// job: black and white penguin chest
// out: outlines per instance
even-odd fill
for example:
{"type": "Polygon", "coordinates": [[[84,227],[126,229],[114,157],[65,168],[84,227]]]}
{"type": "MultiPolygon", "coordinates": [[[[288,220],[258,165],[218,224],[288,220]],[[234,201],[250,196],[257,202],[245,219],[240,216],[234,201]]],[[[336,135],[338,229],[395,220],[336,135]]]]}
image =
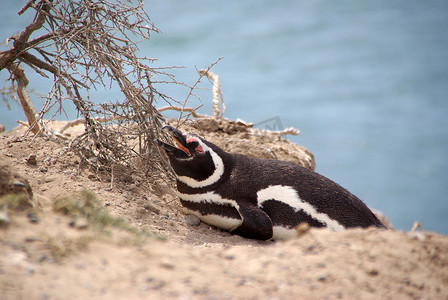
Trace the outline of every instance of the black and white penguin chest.
{"type": "Polygon", "coordinates": [[[296,226],[305,222],[314,227],[327,227],[338,232],[350,227],[365,227],[374,226],[383,228],[384,226],[362,201],[336,183],[317,173],[302,167],[283,161],[251,158],[243,155],[227,153],[215,145],[193,134],[184,134],[169,125],[163,128],[171,134],[176,145],[175,147],[158,140],[158,144],[166,151],[176,176],[178,195],[182,204],[188,212],[200,218],[203,222],[245,237],[264,240],[272,239],[283,239],[296,236],[296,226]]]}

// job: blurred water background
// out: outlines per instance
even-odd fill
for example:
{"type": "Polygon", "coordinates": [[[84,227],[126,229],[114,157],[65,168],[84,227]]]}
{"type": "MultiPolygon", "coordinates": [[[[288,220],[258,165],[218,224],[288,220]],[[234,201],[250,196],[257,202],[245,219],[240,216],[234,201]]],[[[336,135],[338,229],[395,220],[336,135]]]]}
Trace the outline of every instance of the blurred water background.
{"type": "MultiPolygon", "coordinates": [[[[224,117],[257,123],[260,128],[294,126],[302,131],[300,135],[289,139],[310,149],[315,155],[318,172],[334,180],[358,196],[370,206],[383,211],[398,230],[410,230],[414,221],[420,221],[425,229],[448,234],[448,86],[448,1],[388,0],[365,1],[355,0],[333,1],[314,0],[294,1],[197,1],[159,0],[146,2],[145,7],[156,26],[163,32],[140,44],[140,55],[158,59],[153,66],[185,66],[171,71],[179,80],[191,85],[197,80],[196,69],[207,67],[219,58],[224,57],[212,70],[220,76],[227,110],[224,117]]],[[[31,11],[20,17],[16,14],[26,1],[3,1],[0,16],[0,38],[2,42],[9,36],[22,30],[33,18],[31,11]]],[[[5,124],[8,130],[16,125],[15,120],[26,119],[19,106],[12,101],[10,109],[0,100],[0,123],[5,124]]],[[[197,91],[202,100],[191,99],[189,106],[203,105],[199,113],[211,114],[211,85],[205,78],[199,86],[205,89],[197,91]]],[[[31,70],[27,70],[31,90],[44,95],[48,90],[49,83],[31,70]]],[[[181,102],[187,97],[188,89],[168,85],[159,85],[161,90],[181,102]]],[[[98,93],[98,102],[114,101],[122,96],[117,90],[98,93]]],[[[4,69],[0,74],[0,87],[6,86],[8,74],[4,69]]],[[[70,104],[65,109],[70,120],[78,116],[70,104]]],[[[39,109],[43,101],[34,94],[33,99],[39,109]]],[[[65,115],[57,115],[55,119],[66,119],[65,115]]],[[[0,50],[8,49],[4,43],[0,50]]]]}

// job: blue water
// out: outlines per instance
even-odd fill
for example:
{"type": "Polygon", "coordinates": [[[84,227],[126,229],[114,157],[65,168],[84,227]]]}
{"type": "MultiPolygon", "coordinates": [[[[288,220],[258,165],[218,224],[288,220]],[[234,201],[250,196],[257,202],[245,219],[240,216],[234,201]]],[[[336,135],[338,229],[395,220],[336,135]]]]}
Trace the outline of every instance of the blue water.
{"type": "MultiPolygon", "coordinates": [[[[409,230],[414,221],[420,221],[425,229],[448,234],[448,87],[448,1],[388,0],[364,1],[356,0],[334,1],[185,1],[165,0],[147,2],[145,6],[154,23],[163,32],[140,44],[141,55],[159,59],[153,66],[183,66],[187,68],[172,70],[179,80],[192,85],[196,79],[196,68],[207,67],[219,58],[224,57],[212,70],[220,76],[227,110],[224,116],[231,119],[239,118],[256,123],[278,117],[284,127],[293,126],[301,130],[301,135],[289,139],[310,149],[315,155],[318,172],[336,181],[364,200],[370,206],[382,210],[399,230],[409,230]]],[[[27,25],[32,16],[15,17],[22,4],[10,0],[0,12],[0,37],[3,41],[9,34],[17,32],[27,25]]],[[[0,121],[9,129],[15,126],[15,120],[25,118],[15,103],[9,111],[0,101],[0,121]]],[[[205,105],[198,112],[210,114],[210,82],[203,80],[197,93],[203,100],[191,99],[189,106],[205,105]]],[[[188,90],[170,85],[157,85],[161,90],[181,101],[185,99],[188,90]]],[[[46,82],[29,70],[30,87],[44,94],[40,89],[46,82]]],[[[117,90],[100,94],[99,101],[109,101],[121,96],[117,90]]],[[[0,73],[0,87],[5,85],[6,71],[0,73]]],[[[77,116],[72,108],[66,108],[69,119],[77,116]]]]}

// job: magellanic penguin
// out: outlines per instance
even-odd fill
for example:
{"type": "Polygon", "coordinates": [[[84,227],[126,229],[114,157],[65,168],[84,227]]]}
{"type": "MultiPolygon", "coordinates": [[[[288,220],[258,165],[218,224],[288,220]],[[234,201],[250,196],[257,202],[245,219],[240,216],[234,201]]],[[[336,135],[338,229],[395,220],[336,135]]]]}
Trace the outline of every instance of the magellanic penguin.
{"type": "Polygon", "coordinates": [[[215,145],[192,133],[184,134],[169,125],[162,128],[169,132],[175,142],[176,148],[159,140],[155,140],[166,152],[176,176],[178,195],[182,204],[188,212],[198,217],[204,222],[244,237],[263,240],[274,239],[282,239],[296,236],[295,226],[305,222],[314,227],[327,227],[338,232],[350,227],[364,227],[375,226],[383,229],[384,226],[366,205],[358,198],[336,183],[317,173],[303,167],[284,161],[252,158],[244,155],[227,153],[215,145]]]}

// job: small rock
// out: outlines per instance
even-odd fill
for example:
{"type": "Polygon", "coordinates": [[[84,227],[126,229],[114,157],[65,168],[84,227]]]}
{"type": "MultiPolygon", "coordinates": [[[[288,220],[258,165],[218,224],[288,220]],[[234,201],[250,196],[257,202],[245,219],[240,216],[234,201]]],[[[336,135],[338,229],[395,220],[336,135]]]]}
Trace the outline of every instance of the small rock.
{"type": "Polygon", "coordinates": [[[82,218],[78,218],[76,221],[75,227],[79,230],[83,230],[88,228],[89,224],[88,220],[86,219],[88,218],[80,217],[82,218]]]}
{"type": "Polygon", "coordinates": [[[247,280],[244,278],[242,278],[242,280],[241,278],[237,284],[238,286],[242,286],[246,284],[247,280]]]}
{"type": "Polygon", "coordinates": [[[39,241],[41,240],[37,237],[33,236],[29,236],[25,238],[24,241],[28,243],[37,242],[35,241],[39,241]]]}
{"type": "Polygon", "coordinates": [[[160,266],[166,269],[170,270],[174,270],[175,268],[175,264],[173,263],[167,259],[163,260],[160,264],[160,266]]]}
{"type": "Polygon", "coordinates": [[[297,234],[299,237],[304,235],[305,234],[309,231],[310,227],[308,223],[300,223],[296,228],[297,234]]]}
{"type": "Polygon", "coordinates": [[[197,226],[199,225],[201,221],[200,220],[197,216],[193,215],[189,214],[191,215],[186,215],[183,220],[187,225],[192,226],[197,226]]]}
{"type": "Polygon", "coordinates": [[[88,228],[89,224],[88,219],[84,217],[75,217],[71,219],[71,221],[67,224],[71,227],[75,228],[79,230],[83,230],[87,228],[88,228]]]}
{"type": "Polygon", "coordinates": [[[31,223],[38,223],[39,221],[39,220],[36,214],[32,212],[29,212],[27,215],[28,218],[31,223]]]}
{"type": "Polygon", "coordinates": [[[27,269],[28,273],[31,275],[33,275],[35,272],[35,268],[33,266],[29,266],[27,269]]]}
{"type": "Polygon", "coordinates": [[[152,212],[158,215],[160,214],[160,210],[156,207],[148,203],[144,205],[145,210],[147,210],[152,212]]]}
{"type": "Polygon", "coordinates": [[[204,130],[210,132],[214,132],[219,130],[219,123],[213,118],[199,118],[201,119],[196,119],[195,122],[194,126],[199,129],[204,130]]]}
{"type": "Polygon", "coordinates": [[[5,125],[1,124],[0,125],[0,133],[5,132],[5,129],[6,131],[5,125]]]}
{"type": "Polygon", "coordinates": [[[2,228],[6,228],[9,224],[10,220],[6,209],[0,211],[0,227],[2,228]]]}
{"type": "Polygon", "coordinates": [[[45,299],[43,300],[47,299],[51,299],[51,296],[47,293],[42,293],[41,295],[41,299],[45,299]]]}
{"type": "Polygon", "coordinates": [[[27,164],[32,165],[36,165],[37,163],[36,155],[35,154],[31,154],[26,160],[27,164]]]}
{"type": "Polygon", "coordinates": [[[327,281],[327,280],[329,276],[326,274],[322,274],[324,275],[321,275],[317,277],[317,281],[323,282],[327,281]]]}
{"type": "Polygon", "coordinates": [[[13,186],[15,187],[22,188],[26,188],[26,185],[23,183],[18,181],[14,181],[16,182],[13,182],[13,186]]]}
{"type": "Polygon", "coordinates": [[[408,235],[411,239],[421,241],[425,241],[426,237],[425,233],[420,231],[415,231],[413,232],[409,232],[408,235]]]}
{"type": "Polygon", "coordinates": [[[380,272],[376,269],[372,269],[374,268],[366,270],[366,273],[371,276],[377,276],[379,273],[380,272]]]}
{"type": "Polygon", "coordinates": [[[142,285],[138,287],[139,291],[146,291],[150,288],[144,285],[142,285]]]}
{"type": "Polygon", "coordinates": [[[44,178],[44,182],[47,183],[51,182],[55,180],[55,178],[51,176],[48,176],[44,178]]]}

